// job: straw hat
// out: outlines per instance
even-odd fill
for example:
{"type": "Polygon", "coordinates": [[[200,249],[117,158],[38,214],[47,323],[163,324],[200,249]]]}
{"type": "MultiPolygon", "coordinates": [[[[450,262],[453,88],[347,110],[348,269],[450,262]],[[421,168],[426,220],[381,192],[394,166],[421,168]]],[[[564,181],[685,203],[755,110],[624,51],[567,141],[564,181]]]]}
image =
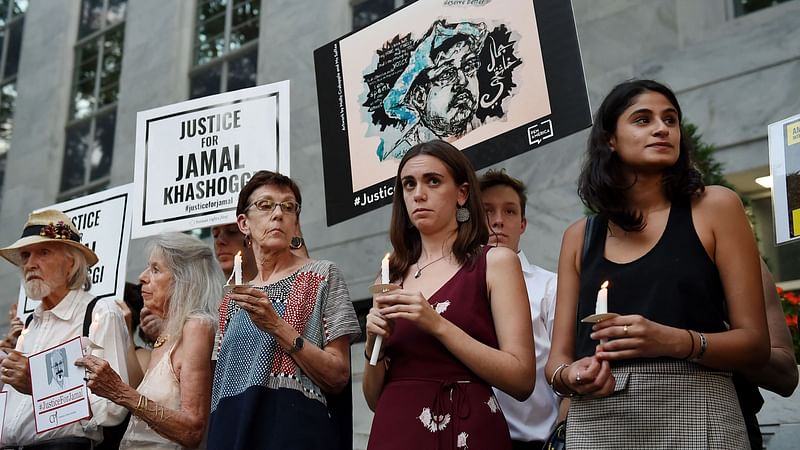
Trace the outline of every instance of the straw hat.
{"type": "Polygon", "coordinates": [[[90,267],[98,262],[98,257],[93,251],[80,242],[81,235],[68,216],[58,210],[46,210],[30,213],[23,230],[21,238],[8,247],[0,249],[0,255],[16,266],[22,266],[22,259],[19,252],[25,247],[46,242],[56,242],[71,246],[81,251],[85,257],[90,267]]]}

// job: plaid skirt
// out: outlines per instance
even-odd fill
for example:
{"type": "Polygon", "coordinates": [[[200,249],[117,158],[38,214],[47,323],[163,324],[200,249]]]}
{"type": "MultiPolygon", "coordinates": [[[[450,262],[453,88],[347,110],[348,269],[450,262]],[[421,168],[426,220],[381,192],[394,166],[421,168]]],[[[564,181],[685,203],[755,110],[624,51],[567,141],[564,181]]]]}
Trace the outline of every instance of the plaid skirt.
{"type": "Polygon", "coordinates": [[[732,381],[730,372],[712,370],[686,361],[667,359],[645,359],[616,364],[612,369],[616,382],[614,393],[607,397],[596,399],[572,398],[567,423],[566,445],[569,450],[586,449],[750,449],[740,407],[732,381]]]}

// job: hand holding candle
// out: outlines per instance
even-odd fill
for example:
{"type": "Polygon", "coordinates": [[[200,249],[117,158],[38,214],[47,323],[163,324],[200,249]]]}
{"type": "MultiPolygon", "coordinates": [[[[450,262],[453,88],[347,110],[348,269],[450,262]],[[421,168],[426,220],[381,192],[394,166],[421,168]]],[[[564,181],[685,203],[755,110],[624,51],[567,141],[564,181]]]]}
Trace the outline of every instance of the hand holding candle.
{"type": "MultiPolygon", "coordinates": [[[[381,265],[381,284],[386,285],[390,283],[389,274],[389,258],[390,254],[388,252],[383,259],[381,265]]],[[[370,365],[375,366],[377,363],[380,350],[382,343],[382,336],[378,335],[375,339],[371,356],[370,361],[370,365]]]]}

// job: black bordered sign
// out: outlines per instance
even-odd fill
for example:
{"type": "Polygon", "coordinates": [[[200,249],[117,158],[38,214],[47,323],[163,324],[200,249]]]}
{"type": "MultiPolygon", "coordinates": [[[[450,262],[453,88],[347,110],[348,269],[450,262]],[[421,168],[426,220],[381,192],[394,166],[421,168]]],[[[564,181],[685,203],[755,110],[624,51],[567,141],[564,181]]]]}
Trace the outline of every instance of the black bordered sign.
{"type": "Polygon", "coordinates": [[[239,191],[256,171],[266,169],[290,175],[289,158],[289,81],[285,81],[199,98],[144,111],[137,113],[136,152],[134,167],[133,239],[168,231],[181,231],[233,222],[239,191]]]}
{"type": "Polygon", "coordinates": [[[328,225],[336,224],[392,202],[394,178],[400,158],[413,144],[435,138],[445,139],[464,151],[478,170],[590,127],[591,117],[571,2],[559,0],[419,0],[364,28],[317,49],[314,54],[318,96],[328,225]]]}
{"type": "MultiPolygon", "coordinates": [[[[91,293],[96,296],[122,298],[124,290],[131,225],[130,194],[133,184],[128,184],[40,209],[53,209],[61,211],[70,217],[81,234],[81,242],[93,250],[98,256],[99,262],[89,269],[89,278],[92,282],[91,293]]],[[[39,302],[28,298],[21,286],[18,299],[18,316],[23,320],[35,309],[39,302]]]]}

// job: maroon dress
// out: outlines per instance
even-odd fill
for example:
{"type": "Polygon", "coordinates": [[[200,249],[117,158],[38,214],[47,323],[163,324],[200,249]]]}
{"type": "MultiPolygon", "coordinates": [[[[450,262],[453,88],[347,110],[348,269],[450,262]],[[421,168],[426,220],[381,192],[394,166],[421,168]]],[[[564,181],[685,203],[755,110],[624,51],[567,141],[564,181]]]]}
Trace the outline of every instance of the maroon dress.
{"type": "MultiPolygon", "coordinates": [[[[385,343],[388,368],[374,417],[368,446],[368,450],[489,449],[510,449],[511,445],[507,423],[489,384],[482,380],[455,357],[436,339],[417,328],[414,323],[404,320],[397,320],[393,334],[385,343]]],[[[479,341],[494,348],[498,347],[486,286],[486,255],[487,247],[473,263],[465,265],[433,295],[427,300],[441,315],[479,341]]]]}

